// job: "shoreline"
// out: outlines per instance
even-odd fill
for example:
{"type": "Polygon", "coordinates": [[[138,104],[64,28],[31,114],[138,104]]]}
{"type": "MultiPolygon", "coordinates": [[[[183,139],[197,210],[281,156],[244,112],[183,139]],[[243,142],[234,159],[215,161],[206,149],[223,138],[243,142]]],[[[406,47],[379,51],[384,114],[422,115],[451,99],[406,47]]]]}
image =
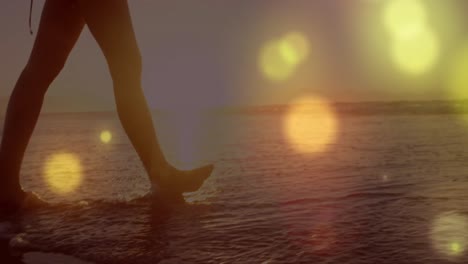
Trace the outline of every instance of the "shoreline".
{"type": "Polygon", "coordinates": [[[93,263],[81,260],[75,257],[59,253],[49,253],[37,251],[29,251],[18,253],[17,255],[11,250],[10,245],[10,239],[3,239],[3,237],[0,241],[0,260],[2,263],[17,264],[45,264],[56,263],[79,264],[93,264],[93,263]]]}

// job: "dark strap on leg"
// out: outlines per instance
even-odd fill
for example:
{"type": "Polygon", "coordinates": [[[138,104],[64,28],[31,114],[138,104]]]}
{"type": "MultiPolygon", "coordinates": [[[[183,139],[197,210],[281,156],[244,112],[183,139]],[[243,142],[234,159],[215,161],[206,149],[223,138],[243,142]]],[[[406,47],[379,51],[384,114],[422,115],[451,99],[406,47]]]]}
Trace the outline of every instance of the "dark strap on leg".
{"type": "Polygon", "coordinates": [[[33,4],[33,0],[30,0],[30,7],[29,20],[29,24],[30,34],[33,35],[32,26],[32,18],[33,4]]]}

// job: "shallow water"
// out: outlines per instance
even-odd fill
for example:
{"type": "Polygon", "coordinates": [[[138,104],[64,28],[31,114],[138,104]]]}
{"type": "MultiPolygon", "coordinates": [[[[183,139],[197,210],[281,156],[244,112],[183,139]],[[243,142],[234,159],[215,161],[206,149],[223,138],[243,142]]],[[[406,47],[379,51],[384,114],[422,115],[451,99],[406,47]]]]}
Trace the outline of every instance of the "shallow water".
{"type": "Polygon", "coordinates": [[[194,133],[173,134],[174,127],[161,119],[156,120],[163,146],[173,161],[181,164],[215,162],[216,171],[199,192],[187,195],[188,204],[177,206],[169,213],[153,208],[147,199],[133,200],[146,194],[148,186],[143,169],[114,116],[77,114],[48,116],[42,119],[36,131],[23,166],[23,185],[56,205],[31,215],[24,220],[25,238],[36,248],[75,256],[98,263],[246,263],[467,263],[468,239],[468,188],[467,165],[468,127],[455,116],[448,115],[418,116],[373,116],[340,118],[337,141],[328,146],[327,152],[317,155],[298,154],[289,145],[283,134],[281,115],[231,115],[216,121],[205,121],[201,127],[185,129],[194,133]],[[75,191],[67,194],[56,194],[44,178],[44,165],[52,154],[62,152],[75,153],[81,161],[83,179],[75,191]],[[112,130],[113,138],[109,145],[99,142],[99,132],[104,129],[112,130]],[[189,145],[178,145],[174,142],[184,142],[189,145]]]}

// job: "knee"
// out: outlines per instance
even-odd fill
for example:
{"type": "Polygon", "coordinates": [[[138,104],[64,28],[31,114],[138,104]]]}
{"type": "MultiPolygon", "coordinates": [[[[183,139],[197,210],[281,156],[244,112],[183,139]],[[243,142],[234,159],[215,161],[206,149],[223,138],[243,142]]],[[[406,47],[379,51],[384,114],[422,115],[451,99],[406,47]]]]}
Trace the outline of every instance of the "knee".
{"type": "Polygon", "coordinates": [[[45,92],[49,86],[59,74],[63,68],[65,64],[66,59],[62,59],[58,57],[52,57],[39,60],[30,60],[27,64],[23,71],[23,76],[27,81],[32,82],[33,86],[36,87],[37,92],[45,92]]]}
{"type": "Polygon", "coordinates": [[[136,83],[140,82],[142,71],[142,59],[139,52],[128,53],[124,52],[116,57],[108,60],[111,75],[116,87],[124,85],[125,86],[129,84],[133,86],[136,83]]]}

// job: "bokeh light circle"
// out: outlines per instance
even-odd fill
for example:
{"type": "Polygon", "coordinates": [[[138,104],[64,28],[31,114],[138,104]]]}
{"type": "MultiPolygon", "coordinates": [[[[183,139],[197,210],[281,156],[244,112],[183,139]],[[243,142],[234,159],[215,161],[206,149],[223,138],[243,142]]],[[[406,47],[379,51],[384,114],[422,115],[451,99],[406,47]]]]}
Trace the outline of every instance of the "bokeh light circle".
{"type": "Polygon", "coordinates": [[[310,44],[306,37],[302,34],[298,32],[291,32],[284,37],[279,43],[281,52],[287,63],[294,65],[298,65],[306,60],[309,54],[310,44]]]}
{"type": "Polygon", "coordinates": [[[304,34],[297,32],[290,32],[281,38],[267,42],[263,47],[260,53],[259,62],[259,68],[266,78],[272,81],[279,82],[288,80],[296,71],[299,65],[307,59],[310,51],[309,41],[304,34]]]}
{"type": "Polygon", "coordinates": [[[434,222],[430,233],[433,247],[437,252],[443,256],[451,258],[460,257],[466,252],[468,244],[468,220],[466,216],[452,212],[440,215],[434,222]]]}
{"type": "Polygon", "coordinates": [[[111,142],[112,138],[112,133],[110,131],[106,130],[101,132],[100,137],[101,142],[107,144],[111,142]]]}
{"type": "Polygon", "coordinates": [[[58,153],[60,154],[55,154],[48,158],[45,164],[44,171],[45,180],[51,189],[55,192],[59,194],[66,194],[74,191],[80,184],[82,180],[82,168],[80,160],[76,155],[68,153],[58,153]]]}
{"type": "Polygon", "coordinates": [[[260,58],[260,67],[265,76],[270,80],[279,82],[289,79],[296,69],[296,65],[289,63],[287,58],[284,56],[284,52],[280,46],[278,41],[269,42],[263,47],[260,58]]]}
{"type": "Polygon", "coordinates": [[[449,68],[448,74],[447,78],[448,94],[449,99],[464,100],[468,99],[468,45],[465,45],[460,51],[456,53],[453,59],[449,68]]]}
{"type": "Polygon", "coordinates": [[[387,29],[393,36],[400,39],[404,39],[410,37],[422,31],[426,28],[427,18],[427,11],[423,3],[419,0],[392,0],[385,6],[384,15],[384,22],[387,29]]]}
{"type": "Polygon", "coordinates": [[[285,128],[285,134],[292,147],[297,151],[303,153],[317,153],[325,151],[330,144],[333,143],[337,135],[337,119],[332,108],[328,102],[322,98],[309,96],[300,99],[293,103],[285,119],[284,130],[285,128]]]}
{"type": "Polygon", "coordinates": [[[440,54],[440,44],[435,34],[429,30],[424,30],[411,38],[399,39],[394,39],[392,58],[395,64],[400,70],[410,74],[418,75],[423,74],[432,69],[437,62],[440,54]]]}

